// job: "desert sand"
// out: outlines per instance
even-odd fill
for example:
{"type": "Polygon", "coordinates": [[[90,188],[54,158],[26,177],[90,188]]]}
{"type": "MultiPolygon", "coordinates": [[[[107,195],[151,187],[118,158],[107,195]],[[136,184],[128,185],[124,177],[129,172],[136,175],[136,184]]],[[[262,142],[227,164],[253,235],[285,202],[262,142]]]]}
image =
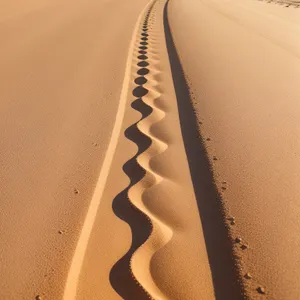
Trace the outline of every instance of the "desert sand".
{"type": "Polygon", "coordinates": [[[0,299],[92,300],[97,299],[229,299],[299,299],[300,295],[300,200],[298,180],[300,176],[299,136],[300,104],[300,9],[297,1],[221,0],[99,0],[25,0],[0,0],[0,129],[0,185],[1,189],[0,230],[0,299]]]}

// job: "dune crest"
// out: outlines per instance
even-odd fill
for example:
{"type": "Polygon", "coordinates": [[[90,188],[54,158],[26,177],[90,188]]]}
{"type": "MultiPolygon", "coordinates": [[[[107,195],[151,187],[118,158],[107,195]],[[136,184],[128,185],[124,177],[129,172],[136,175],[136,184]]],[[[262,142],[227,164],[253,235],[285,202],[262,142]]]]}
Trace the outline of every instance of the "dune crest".
{"type": "Polygon", "coordinates": [[[150,162],[152,158],[164,152],[169,146],[150,132],[152,125],[161,121],[165,117],[165,112],[154,104],[163,97],[162,93],[158,92],[159,82],[154,79],[154,75],[159,74],[159,62],[157,63],[153,60],[151,52],[147,51],[153,41],[152,35],[155,30],[150,24],[153,19],[153,12],[156,2],[155,0],[148,10],[140,30],[135,52],[137,59],[137,72],[142,71],[149,73],[144,76],[139,76],[133,79],[136,85],[131,95],[138,98],[131,103],[132,108],[140,112],[142,116],[140,120],[125,130],[126,137],[138,146],[138,151],[134,157],[125,164],[123,168],[130,180],[130,184],[128,188],[128,198],[132,205],[135,206],[150,224],[151,231],[147,239],[136,249],[131,258],[129,266],[135,279],[144,288],[146,293],[152,298],[157,299],[167,299],[156,285],[152,277],[150,267],[151,260],[155,252],[166,245],[172,237],[172,229],[150,211],[142,199],[145,191],[162,182],[165,178],[151,168],[150,162]],[[139,49],[143,46],[143,50],[139,49]]]}
{"type": "MultiPolygon", "coordinates": [[[[175,95],[166,45],[164,23],[164,14],[167,1],[153,1],[146,13],[136,38],[136,46],[132,63],[132,94],[128,94],[128,106],[141,114],[141,118],[123,130],[125,137],[137,146],[137,152],[121,167],[131,182],[113,201],[113,208],[116,215],[130,225],[132,234],[132,243],[127,253],[116,262],[110,271],[110,281],[115,291],[125,299],[131,299],[138,296],[139,299],[169,299],[178,296],[182,293],[193,295],[197,294],[196,288],[187,292],[184,283],[195,284],[195,280],[181,276],[173,276],[161,278],[161,263],[166,265],[164,272],[172,274],[171,265],[173,265],[171,257],[175,255],[181,258],[186,247],[181,235],[181,231],[185,231],[186,220],[189,216],[185,213],[181,215],[178,211],[174,211],[175,207],[185,206],[181,199],[185,198],[189,205],[196,205],[188,172],[180,129],[175,95]],[[169,282],[180,279],[182,283],[182,292],[179,288],[171,290],[169,282]],[[132,211],[124,216],[125,209],[132,211]],[[124,277],[128,285],[124,286],[124,277]],[[130,210],[126,202],[131,204],[130,210]],[[173,161],[177,155],[178,161],[173,161]],[[130,272],[131,282],[128,278],[130,272]],[[181,184],[186,190],[182,190],[181,184]]],[[[208,264],[204,243],[201,238],[195,243],[202,242],[198,250],[203,250],[202,255],[196,259],[203,266],[203,270],[193,278],[195,279],[202,273],[204,277],[202,285],[206,287],[202,292],[208,299],[212,298],[211,275],[207,268],[208,264]]],[[[190,271],[188,264],[184,267],[179,263],[178,268],[185,274],[190,271]]],[[[200,225],[198,215],[195,221],[200,225]]],[[[199,255],[197,250],[193,255],[199,255]]]]}

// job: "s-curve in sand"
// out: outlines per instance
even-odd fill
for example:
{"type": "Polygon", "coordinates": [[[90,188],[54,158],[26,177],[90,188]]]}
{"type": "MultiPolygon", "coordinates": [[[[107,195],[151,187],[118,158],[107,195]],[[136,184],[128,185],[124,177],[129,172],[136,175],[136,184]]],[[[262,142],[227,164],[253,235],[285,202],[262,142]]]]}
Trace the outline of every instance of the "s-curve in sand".
{"type": "Polygon", "coordinates": [[[181,133],[176,100],[166,44],[164,27],[165,1],[151,1],[138,22],[133,37],[129,68],[129,82],[126,98],[126,106],[123,124],[115,153],[89,241],[77,287],[77,299],[171,299],[214,299],[214,289],[196,200],[194,194],[181,133]]]}
{"type": "Polygon", "coordinates": [[[299,179],[300,61],[300,11],[296,0],[267,1],[251,0],[23,0],[0,0],[0,192],[0,300],[41,299],[55,300],[144,299],[230,300],[241,299],[300,299],[299,179]]]}

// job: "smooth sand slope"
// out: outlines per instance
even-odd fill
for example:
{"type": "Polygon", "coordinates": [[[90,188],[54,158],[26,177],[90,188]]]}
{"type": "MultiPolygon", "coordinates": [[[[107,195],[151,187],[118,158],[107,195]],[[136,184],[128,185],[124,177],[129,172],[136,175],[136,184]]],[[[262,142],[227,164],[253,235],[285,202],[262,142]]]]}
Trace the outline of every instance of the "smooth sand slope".
{"type": "MultiPolygon", "coordinates": [[[[176,45],[191,92],[191,97],[198,116],[201,133],[213,165],[216,182],[223,195],[229,216],[235,216],[235,224],[231,226],[233,237],[241,237],[242,243],[236,243],[236,252],[240,259],[243,275],[249,272],[253,278],[244,280],[248,295],[253,299],[298,299],[300,295],[300,258],[299,254],[300,204],[299,174],[300,166],[299,122],[300,118],[300,10],[293,7],[286,8],[277,4],[254,1],[193,1],[174,0],[170,2],[169,11],[170,22],[176,45]],[[256,290],[260,286],[264,287],[266,294],[261,296],[256,290]]],[[[195,155],[192,149],[187,155],[195,155]]],[[[193,173],[198,173],[196,164],[193,173]]]]}
{"type": "Polygon", "coordinates": [[[91,198],[115,119],[123,80],[128,47],[136,20],[146,1],[131,1],[127,3],[116,1],[1,1],[0,28],[0,126],[1,130],[0,149],[0,184],[1,188],[0,231],[0,299],[33,299],[37,295],[45,294],[44,298],[56,300],[62,297],[69,266],[87,208],[91,198]]]}

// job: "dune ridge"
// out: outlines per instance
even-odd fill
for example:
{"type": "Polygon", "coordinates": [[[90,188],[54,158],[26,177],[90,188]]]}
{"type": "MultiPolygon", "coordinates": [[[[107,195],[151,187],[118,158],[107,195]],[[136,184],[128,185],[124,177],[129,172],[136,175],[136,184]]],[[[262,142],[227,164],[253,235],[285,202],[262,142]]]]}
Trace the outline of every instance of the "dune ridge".
{"type": "MultiPolygon", "coordinates": [[[[119,106],[117,112],[116,119],[105,159],[101,170],[99,176],[93,196],[82,228],[80,237],[79,237],[68,274],[65,286],[63,299],[67,300],[70,299],[75,299],[77,291],[78,280],[79,278],[85,254],[88,244],[90,235],[92,231],[100,201],[105,187],[106,181],[111,165],[119,137],[124,116],[129,85],[132,55],[134,55],[134,51],[135,39],[133,38],[130,45],[127,60],[123,85],[120,97],[119,106]]],[[[139,16],[134,30],[133,37],[137,34],[139,24],[150,2],[149,2],[139,16]]]]}
{"type": "MultiPolygon", "coordinates": [[[[206,249],[187,163],[179,122],[177,102],[171,74],[170,63],[167,49],[164,22],[164,16],[166,1],[158,0],[150,7],[146,14],[137,38],[135,54],[132,62],[131,95],[129,94],[127,116],[131,122],[125,122],[124,130],[125,140],[132,142],[137,146],[137,150],[127,153],[129,160],[125,160],[121,166],[130,181],[126,188],[115,197],[112,204],[114,214],[129,225],[131,230],[131,245],[128,251],[115,262],[110,271],[110,283],[115,292],[124,299],[182,299],[183,296],[192,299],[199,296],[199,289],[202,298],[213,299],[213,290],[206,249]],[[135,112],[141,113],[140,118],[135,112]]],[[[120,149],[116,154],[120,156],[120,149]]],[[[122,144],[126,142],[119,140],[122,144]]]]}
{"type": "MultiPolygon", "coordinates": [[[[255,1],[189,1],[175,0],[170,2],[168,13],[174,41],[191,96],[192,109],[196,112],[199,132],[203,139],[212,167],[216,184],[221,194],[227,211],[228,225],[232,231],[234,252],[238,255],[240,271],[246,296],[251,299],[297,299],[299,295],[298,249],[299,237],[294,229],[299,225],[299,211],[296,207],[299,199],[299,156],[293,153],[299,153],[298,135],[299,103],[299,64],[299,10],[255,1]],[[186,47],[189,38],[185,33],[197,31],[192,47],[186,47]],[[196,56],[198,60],[190,60],[196,56]]],[[[205,209],[200,208],[205,217],[205,209]]]]}
{"type": "Polygon", "coordinates": [[[138,41],[135,51],[137,57],[138,77],[132,78],[136,85],[132,93],[137,99],[132,102],[131,107],[141,113],[141,119],[126,129],[125,136],[138,146],[138,150],[134,157],[127,162],[123,168],[124,171],[130,180],[130,184],[127,189],[128,199],[133,206],[141,213],[149,224],[150,230],[147,238],[135,251],[130,258],[129,267],[132,273],[133,278],[144,290],[148,297],[158,299],[168,299],[157,286],[153,279],[150,268],[150,262],[155,252],[165,246],[171,239],[173,234],[172,229],[156,216],[148,209],[143,200],[143,195],[145,191],[162,182],[165,178],[153,170],[150,164],[152,158],[161,154],[168,148],[168,144],[164,142],[151,133],[151,128],[155,123],[159,123],[165,117],[165,111],[155,104],[164,96],[156,77],[159,81],[159,63],[155,59],[155,54],[148,49],[155,39],[154,37],[150,43],[150,38],[155,32],[151,25],[151,17],[154,18],[152,14],[156,1],[154,1],[146,13],[145,18],[140,30],[138,41]],[[140,72],[149,73],[146,75],[139,75],[140,72]]]}

